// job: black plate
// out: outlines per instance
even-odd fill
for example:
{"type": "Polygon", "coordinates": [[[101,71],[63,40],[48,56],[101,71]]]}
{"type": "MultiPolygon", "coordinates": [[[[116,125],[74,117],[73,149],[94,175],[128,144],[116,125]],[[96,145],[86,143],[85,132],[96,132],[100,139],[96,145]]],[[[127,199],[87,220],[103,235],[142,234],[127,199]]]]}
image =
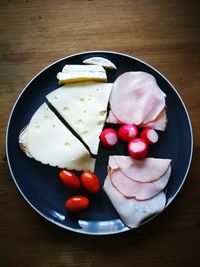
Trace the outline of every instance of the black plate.
{"type": "MultiPolygon", "coordinates": [[[[88,234],[109,234],[118,233],[129,230],[121,221],[103,190],[95,195],[90,197],[92,205],[88,210],[77,215],[71,215],[64,207],[64,203],[68,196],[72,194],[59,182],[58,177],[59,169],[41,164],[27,157],[20,149],[18,143],[18,138],[20,130],[27,124],[36,110],[45,100],[45,96],[50,92],[58,87],[57,73],[62,70],[64,64],[82,64],[82,61],[90,57],[99,56],[104,57],[110,60],[117,66],[117,70],[111,70],[107,71],[108,81],[113,82],[121,74],[128,71],[144,71],[153,75],[156,79],[159,86],[166,94],[168,125],[165,132],[159,134],[161,140],[151,148],[149,156],[172,159],[172,172],[171,177],[167,186],[167,207],[175,197],[182,186],[188,172],[191,162],[193,145],[192,130],[190,120],[185,105],[175,89],[165,77],[151,66],[133,57],[127,55],[111,52],[96,51],[94,52],[87,52],[74,55],[64,58],[52,64],[43,70],[31,80],[21,93],[16,102],[11,113],[7,130],[7,155],[9,167],[13,178],[19,190],[23,196],[34,209],[41,215],[55,224],[72,231],[88,234]]],[[[127,154],[126,146],[119,142],[116,147],[108,150],[100,146],[98,156],[95,172],[101,180],[102,185],[106,176],[108,156],[110,154],[127,154]]]]}

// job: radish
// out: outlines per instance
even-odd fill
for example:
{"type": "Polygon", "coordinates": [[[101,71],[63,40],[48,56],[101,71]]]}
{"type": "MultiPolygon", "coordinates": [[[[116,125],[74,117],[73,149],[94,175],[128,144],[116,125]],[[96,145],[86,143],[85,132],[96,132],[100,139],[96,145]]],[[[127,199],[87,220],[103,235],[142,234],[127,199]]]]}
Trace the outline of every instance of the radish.
{"type": "Polygon", "coordinates": [[[151,145],[152,144],[156,143],[158,140],[158,136],[157,132],[153,129],[151,128],[147,128],[145,129],[141,132],[140,137],[146,141],[147,143],[151,145]]]}
{"type": "Polygon", "coordinates": [[[128,144],[128,151],[130,155],[134,158],[137,158],[138,159],[146,157],[148,153],[149,147],[145,140],[141,138],[136,138],[131,140],[130,140],[128,144]]]}
{"type": "Polygon", "coordinates": [[[135,126],[130,124],[126,124],[122,126],[121,126],[118,131],[118,135],[121,140],[125,142],[129,142],[131,138],[132,139],[134,138],[137,137],[138,133],[138,128],[135,126]]]}
{"type": "Polygon", "coordinates": [[[115,145],[118,141],[118,138],[117,133],[114,129],[110,128],[106,128],[108,129],[105,129],[101,132],[100,136],[100,140],[103,146],[106,147],[111,147],[115,145]]]}

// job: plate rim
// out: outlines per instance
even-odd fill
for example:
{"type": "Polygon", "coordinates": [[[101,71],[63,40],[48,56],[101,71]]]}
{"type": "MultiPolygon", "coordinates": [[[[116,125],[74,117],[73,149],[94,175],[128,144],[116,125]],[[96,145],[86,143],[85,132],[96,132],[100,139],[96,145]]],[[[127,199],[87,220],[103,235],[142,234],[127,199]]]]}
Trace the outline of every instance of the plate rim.
{"type": "MultiPolygon", "coordinates": [[[[104,53],[118,55],[130,58],[135,60],[149,67],[159,74],[171,87],[174,91],[181,102],[183,107],[189,124],[190,134],[191,145],[190,152],[190,156],[186,172],[182,181],[179,187],[173,197],[169,201],[166,205],[164,209],[161,213],[163,213],[165,210],[173,201],[177,196],[184,184],[189,172],[192,160],[193,154],[193,142],[194,144],[192,125],[189,113],[184,102],[180,95],[176,89],[168,79],[158,70],[150,64],[136,57],[124,53],[112,51],[100,50],[90,50],[88,51],[80,52],[63,57],[51,63],[45,67],[35,74],[31,80],[25,85],[20,93],[14,102],[7,122],[6,133],[6,155],[8,167],[15,184],[20,193],[29,205],[38,213],[45,219],[62,228],[73,232],[82,234],[98,236],[104,235],[108,235],[119,234],[127,231],[134,230],[125,226],[121,231],[101,232],[87,232],[82,229],[75,229],[64,225],[60,223],[45,215],[36,208],[27,198],[22,191],[17,182],[11,166],[9,157],[8,148],[8,135],[10,126],[10,122],[17,104],[22,95],[30,84],[42,73],[52,66],[62,61],[72,57],[91,53],[104,53]]],[[[156,217],[157,217],[157,214],[148,219],[138,227],[133,229],[135,230],[141,227],[156,217]]]]}

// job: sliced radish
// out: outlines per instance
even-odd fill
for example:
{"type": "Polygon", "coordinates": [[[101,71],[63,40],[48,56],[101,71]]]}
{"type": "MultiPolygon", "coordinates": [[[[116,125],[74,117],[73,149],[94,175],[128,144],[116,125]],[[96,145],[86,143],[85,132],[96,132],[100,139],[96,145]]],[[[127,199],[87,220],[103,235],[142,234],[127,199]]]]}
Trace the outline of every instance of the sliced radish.
{"type": "Polygon", "coordinates": [[[140,137],[146,141],[147,143],[151,145],[151,144],[155,144],[158,140],[158,135],[156,131],[154,129],[150,128],[147,128],[145,129],[141,132],[140,137]]]}
{"type": "Polygon", "coordinates": [[[132,156],[134,158],[138,158],[138,159],[146,157],[148,153],[149,148],[148,145],[144,139],[140,138],[136,138],[131,140],[130,140],[128,144],[128,151],[131,157],[132,156]]]}
{"type": "Polygon", "coordinates": [[[125,142],[129,142],[131,138],[132,139],[134,138],[137,137],[138,133],[138,128],[135,126],[130,124],[126,124],[122,126],[121,126],[118,131],[118,135],[121,140],[125,142]]]}
{"type": "Polygon", "coordinates": [[[106,128],[108,129],[103,130],[100,135],[100,140],[103,146],[107,147],[111,147],[115,145],[118,141],[118,138],[117,133],[114,129],[110,128],[106,128]]]}

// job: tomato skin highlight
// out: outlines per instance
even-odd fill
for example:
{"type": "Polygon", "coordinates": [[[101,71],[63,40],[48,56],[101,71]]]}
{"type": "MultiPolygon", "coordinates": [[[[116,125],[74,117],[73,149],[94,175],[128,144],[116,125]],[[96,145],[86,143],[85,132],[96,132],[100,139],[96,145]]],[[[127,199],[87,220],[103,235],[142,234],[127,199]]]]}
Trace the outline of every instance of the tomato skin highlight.
{"type": "Polygon", "coordinates": [[[66,186],[71,189],[75,189],[75,190],[79,189],[81,184],[79,179],[77,175],[74,173],[70,171],[63,169],[65,170],[61,170],[59,174],[60,181],[66,186]]]}
{"type": "Polygon", "coordinates": [[[72,196],[66,200],[65,205],[65,206],[69,211],[74,212],[79,212],[84,210],[89,207],[90,203],[88,198],[84,196],[80,195],[74,195],[76,196],[72,196]]]}
{"type": "Polygon", "coordinates": [[[100,187],[100,183],[98,178],[95,174],[90,171],[84,171],[81,176],[81,182],[84,188],[91,193],[97,193],[99,191],[100,187]]]}

